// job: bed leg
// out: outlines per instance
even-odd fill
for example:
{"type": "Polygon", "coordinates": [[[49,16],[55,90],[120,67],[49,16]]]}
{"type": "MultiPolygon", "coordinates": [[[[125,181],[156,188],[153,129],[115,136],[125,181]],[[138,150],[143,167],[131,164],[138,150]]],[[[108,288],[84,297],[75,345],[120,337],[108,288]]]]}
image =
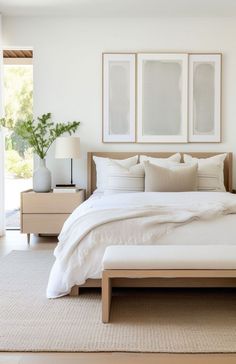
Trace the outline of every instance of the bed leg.
{"type": "Polygon", "coordinates": [[[107,323],[109,322],[110,312],[111,301],[112,289],[111,279],[109,276],[109,272],[103,271],[102,280],[102,321],[103,323],[107,323]]]}
{"type": "Polygon", "coordinates": [[[76,285],[72,287],[69,295],[72,296],[79,296],[79,286],[76,285]]]}

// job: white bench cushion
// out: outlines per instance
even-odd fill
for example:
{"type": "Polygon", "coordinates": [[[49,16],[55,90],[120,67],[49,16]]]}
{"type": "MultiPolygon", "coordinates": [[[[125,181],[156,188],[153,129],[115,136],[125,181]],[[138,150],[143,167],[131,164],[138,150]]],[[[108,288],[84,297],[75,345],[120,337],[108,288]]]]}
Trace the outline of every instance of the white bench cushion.
{"type": "Polygon", "coordinates": [[[107,247],[102,261],[103,270],[108,269],[236,269],[236,246],[228,245],[205,245],[198,246],[194,245],[190,246],[183,245],[175,246],[154,246],[121,245],[117,246],[111,246],[107,247]]]}

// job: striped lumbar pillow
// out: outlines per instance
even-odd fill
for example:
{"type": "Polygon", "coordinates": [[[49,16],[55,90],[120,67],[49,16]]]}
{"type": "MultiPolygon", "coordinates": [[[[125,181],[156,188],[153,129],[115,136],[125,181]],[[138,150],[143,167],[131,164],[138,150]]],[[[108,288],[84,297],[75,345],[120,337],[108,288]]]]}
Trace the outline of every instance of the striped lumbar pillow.
{"type": "Polygon", "coordinates": [[[111,161],[115,162],[123,167],[128,168],[137,164],[138,159],[138,155],[136,155],[136,156],[125,159],[119,160],[115,160],[107,158],[94,156],[93,157],[94,162],[96,166],[96,177],[97,191],[100,192],[105,192],[103,191],[107,188],[108,178],[108,167],[111,161]]]}
{"type": "Polygon", "coordinates": [[[217,191],[221,192],[225,191],[224,180],[224,161],[227,155],[226,153],[207,158],[195,158],[190,155],[184,154],[184,161],[186,165],[190,165],[197,164],[198,166],[198,190],[203,191],[217,191]]]}
{"type": "Polygon", "coordinates": [[[110,159],[108,170],[108,183],[106,188],[105,193],[111,193],[134,192],[144,192],[144,169],[142,165],[138,164],[129,168],[126,168],[111,160],[110,159]]]}

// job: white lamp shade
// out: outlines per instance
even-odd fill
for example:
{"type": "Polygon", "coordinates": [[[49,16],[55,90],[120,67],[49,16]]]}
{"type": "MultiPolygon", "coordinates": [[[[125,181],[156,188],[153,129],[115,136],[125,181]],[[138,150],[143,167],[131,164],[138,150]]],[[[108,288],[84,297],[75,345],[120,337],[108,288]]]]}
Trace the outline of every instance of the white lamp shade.
{"type": "Polygon", "coordinates": [[[73,159],[80,158],[80,138],[78,137],[60,137],[56,139],[55,156],[56,158],[60,159],[65,158],[69,158],[73,159]]]}

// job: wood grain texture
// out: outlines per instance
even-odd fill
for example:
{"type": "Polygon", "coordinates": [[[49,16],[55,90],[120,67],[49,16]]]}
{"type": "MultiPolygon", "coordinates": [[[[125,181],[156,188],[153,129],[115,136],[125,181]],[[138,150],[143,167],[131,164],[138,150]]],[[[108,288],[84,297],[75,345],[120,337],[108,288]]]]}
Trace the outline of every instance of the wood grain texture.
{"type": "Polygon", "coordinates": [[[33,51],[31,50],[20,50],[4,49],[3,52],[3,57],[6,58],[33,58],[33,51]]]}
{"type": "Polygon", "coordinates": [[[186,270],[167,270],[163,269],[149,270],[142,269],[138,270],[128,269],[110,269],[106,270],[103,270],[102,275],[102,322],[107,323],[109,322],[112,293],[113,278],[124,278],[133,280],[135,277],[140,279],[145,278],[162,278],[166,279],[178,277],[183,278],[232,278],[236,278],[236,270],[228,269],[230,270],[225,269],[215,270],[217,269],[202,270],[198,269],[194,270],[184,269],[186,270]]]}
{"type": "Polygon", "coordinates": [[[21,232],[24,233],[59,234],[65,221],[69,216],[85,199],[85,190],[81,190],[75,193],[37,193],[31,190],[21,192],[21,232]]]}
{"type": "MultiPolygon", "coordinates": [[[[194,277],[189,278],[185,277],[179,278],[174,278],[168,277],[168,279],[155,277],[155,278],[150,277],[148,278],[134,278],[130,279],[122,278],[114,278],[112,283],[113,287],[135,288],[194,288],[203,288],[232,287],[236,287],[236,278],[230,278],[224,277],[225,278],[210,277],[212,278],[194,277]]],[[[102,279],[87,279],[83,285],[79,286],[81,289],[90,287],[97,288],[102,288],[102,279]]]]}
{"type": "Polygon", "coordinates": [[[32,191],[22,193],[22,207],[23,213],[28,213],[32,214],[34,213],[38,214],[45,213],[60,213],[65,214],[65,213],[69,214],[84,201],[84,190],[74,193],[36,193],[32,191]]]}
{"type": "Polygon", "coordinates": [[[109,272],[105,271],[103,272],[102,283],[102,319],[103,323],[107,323],[109,322],[110,310],[111,301],[112,289],[112,284],[111,280],[109,276],[109,272]]]}
{"type": "Polygon", "coordinates": [[[71,214],[23,214],[22,217],[22,221],[21,232],[24,233],[32,233],[53,234],[59,234],[63,225],[65,221],[70,215],[71,214]]]}
{"type": "Polygon", "coordinates": [[[178,269],[180,270],[174,269],[159,269],[153,270],[139,269],[141,270],[135,269],[136,270],[130,269],[111,269],[109,270],[104,270],[103,272],[104,276],[111,278],[125,278],[129,279],[138,278],[180,278],[236,278],[236,270],[228,269],[203,269],[205,270],[199,269],[178,269]]]}

